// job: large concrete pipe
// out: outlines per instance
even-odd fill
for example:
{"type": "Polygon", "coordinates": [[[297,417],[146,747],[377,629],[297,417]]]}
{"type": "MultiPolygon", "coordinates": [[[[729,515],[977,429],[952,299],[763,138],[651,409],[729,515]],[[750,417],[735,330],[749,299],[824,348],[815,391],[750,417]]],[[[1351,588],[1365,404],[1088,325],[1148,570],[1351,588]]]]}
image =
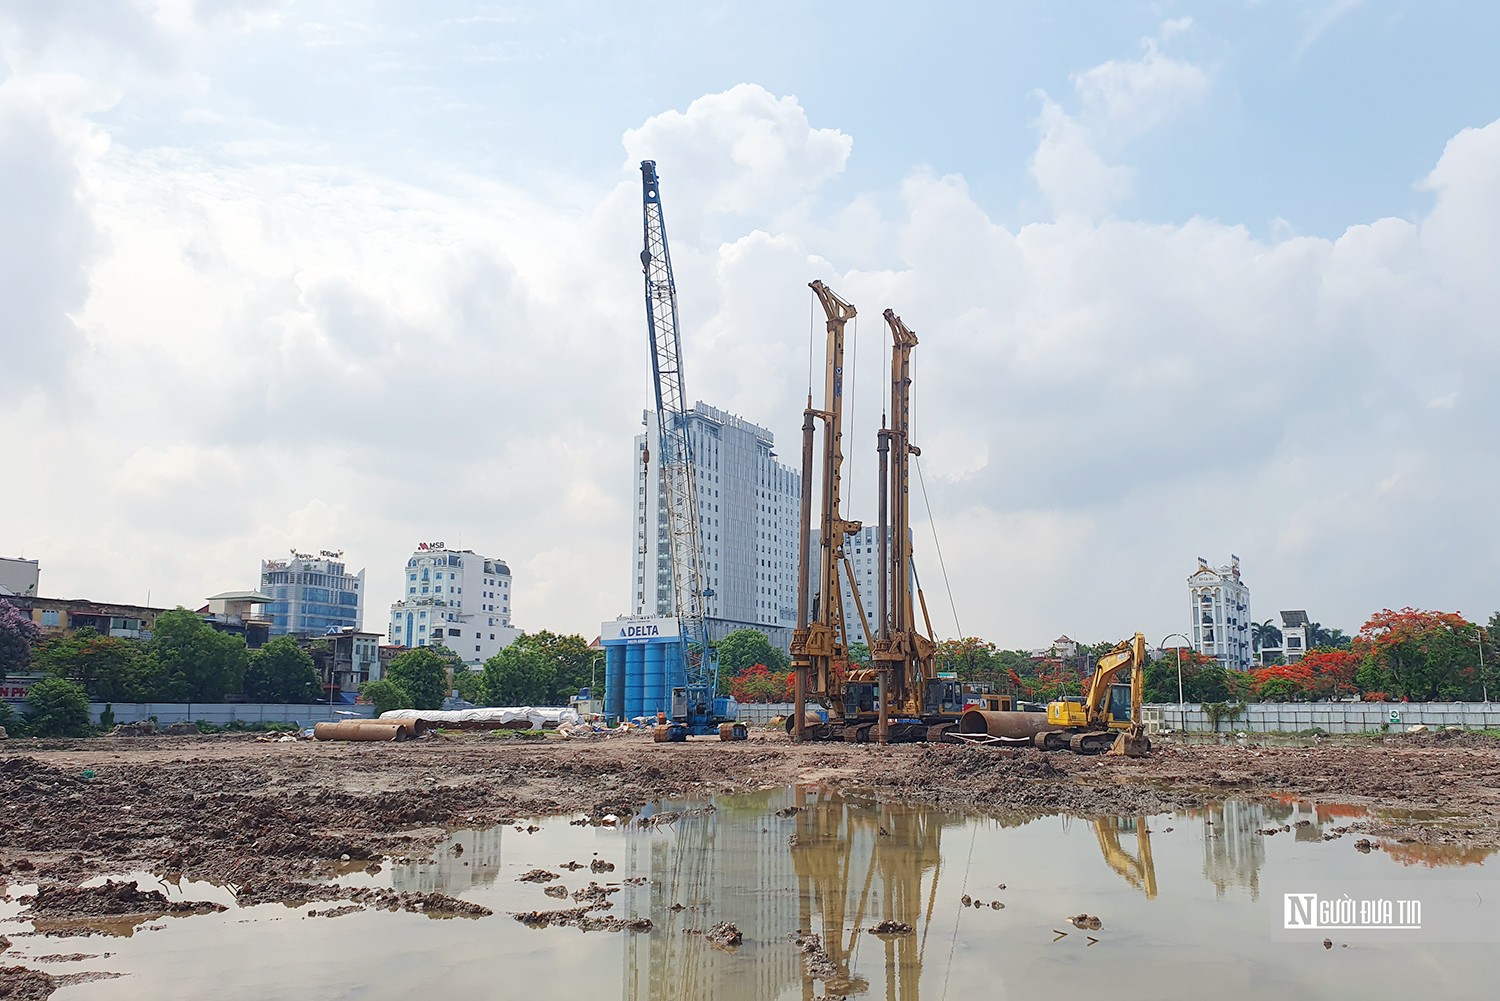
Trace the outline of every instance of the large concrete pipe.
{"type": "Polygon", "coordinates": [[[316,740],[369,741],[393,741],[402,735],[403,728],[395,723],[379,723],[371,721],[361,722],[317,722],[314,727],[314,736],[316,740]]]}
{"type": "Polygon", "coordinates": [[[1016,739],[1029,739],[1038,733],[1057,728],[1048,724],[1046,714],[1014,711],[990,711],[971,709],[962,714],[959,724],[959,734],[986,734],[996,737],[1016,739]]]}

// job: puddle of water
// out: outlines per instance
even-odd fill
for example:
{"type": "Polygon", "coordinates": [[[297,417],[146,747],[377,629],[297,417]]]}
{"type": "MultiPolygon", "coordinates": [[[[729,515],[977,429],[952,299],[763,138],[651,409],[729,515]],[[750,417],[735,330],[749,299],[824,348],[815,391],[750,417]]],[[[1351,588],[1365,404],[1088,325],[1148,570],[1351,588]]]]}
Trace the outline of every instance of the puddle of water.
{"type": "MultiPolygon", "coordinates": [[[[551,992],[625,1001],[808,999],[841,994],[899,999],[1056,997],[1061,974],[1121,997],[1221,996],[1388,996],[1415,988],[1485,993],[1489,975],[1468,946],[1404,941],[1333,949],[1274,941],[1281,922],[1280,885],[1299,880],[1410,880],[1415,888],[1457,873],[1446,866],[1483,867],[1490,853],[1419,844],[1360,854],[1349,837],[1326,842],[1322,836],[1352,819],[1342,808],[1296,800],[1226,803],[1173,815],[1082,820],[1055,816],[998,822],[800,786],[714,800],[654,803],[642,816],[664,822],[615,828],[570,826],[566,818],[539,820],[534,834],[511,827],[453,832],[428,860],[348,864],[335,876],[338,884],[448,894],[492,908],[493,918],[435,921],[422,914],[370,910],[331,918],[306,916],[335,902],[293,908],[272,904],[137,924],[132,938],[15,939],[10,963],[67,952],[95,958],[32,964],[53,973],[120,971],[124,978],[71,985],[55,995],[60,1000],[211,997],[232,983],[235,995],[274,999],[403,998],[440,989],[448,997],[509,997],[551,992]],[[571,892],[594,882],[618,887],[609,916],[652,919],[650,933],[583,932],[568,927],[528,928],[508,914],[577,906],[516,878],[535,867],[556,873],[571,892]],[[827,966],[814,981],[789,933],[820,934],[827,966]],[[698,933],[720,921],[734,922],[745,938],[738,950],[719,950],[698,933]],[[884,920],[911,925],[911,934],[877,935],[868,930],[884,920]],[[1077,914],[1098,915],[1103,926],[1092,932],[1067,923],[1077,914]],[[595,858],[613,863],[613,872],[590,872],[595,858]]],[[[141,885],[176,899],[233,902],[230,887],[141,877],[141,885]]]]}

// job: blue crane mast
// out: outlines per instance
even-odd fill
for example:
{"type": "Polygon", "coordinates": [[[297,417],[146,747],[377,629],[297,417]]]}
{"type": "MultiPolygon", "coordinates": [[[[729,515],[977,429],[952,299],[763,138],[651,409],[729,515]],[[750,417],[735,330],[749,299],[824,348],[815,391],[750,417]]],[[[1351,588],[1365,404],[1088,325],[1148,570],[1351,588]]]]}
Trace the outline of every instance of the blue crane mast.
{"type": "Polygon", "coordinates": [[[689,426],[690,414],[685,390],[677,302],[655,161],[642,161],[644,247],[641,253],[658,433],[658,448],[674,609],[683,642],[686,686],[672,689],[671,716],[674,737],[681,739],[689,733],[706,733],[738,717],[734,700],[717,698],[718,659],[707,638],[705,599],[714,593],[705,586],[695,463],[689,426]]]}

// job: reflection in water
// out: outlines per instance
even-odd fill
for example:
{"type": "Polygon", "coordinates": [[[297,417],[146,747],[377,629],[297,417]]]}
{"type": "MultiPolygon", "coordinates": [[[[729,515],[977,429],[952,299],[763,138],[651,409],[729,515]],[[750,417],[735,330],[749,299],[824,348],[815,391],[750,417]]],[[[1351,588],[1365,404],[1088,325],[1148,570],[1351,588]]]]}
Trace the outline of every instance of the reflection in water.
{"type": "Polygon", "coordinates": [[[709,811],[700,803],[663,803],[660,810],[681,813],[677,821],[627,837],[624,870],[649,879],[644,911],[639,907],[639,894],[620,901],[624,917],[648,916],[654,924],[651,933],[631,935],[625,944],[622,996],[629,1000],[674,1001],[696,997],[757,999],[777,996],[798,974],[798,956],[791,948],[756,948],[756,944],[780,941],[796,926],[796,898],[786,889],[794,883],[787,845],[787,825],[773,814],[790,799],[789,789],[746,797],[723,798],[709,811]],[[728,901],[736,901],[730,912],[754,958],[726,953],[709,945],[701,934],[717,920],[708,916],[710,901],[721,907],[728,901]]]}
{"type": "MultiPolygon", "coordinates": [[[[931,923],[942,865],[941,838],[943,829],[964,823],[962,818],[916,807],[864,802],[798,789],[797,844],[792,850],[800,897],[799,929],[817,932],[838,974],[824,982],[828,994],[861,993],[869,987],[855,968],[854,959],[862,936],[882,946],[887,998],[916,1001],[923,953],[931,923]],[[871,936],[866,929],[885,920],[912,926],[913,934],[871,936]]],[[[801,991],[805,999],[813,998],[813,979],[804,976],[801,991]]]]}
{"type": "Polygon", "coordinates": [[[1143,891],[1147,899],[1154,899],[1157,894],[1155,866],[1151,853],[1150,833],[1146,816],[1098,818],[1092,821],[1104,861],[1132,886],[1143,891]],[[1133,856],[1122,847],[1120,834],[1135,833],[1137,850],[1133,856]]]}
{"type": "Polygon", "coordinates": [[[1265,863],[1265,843],[1258,830],[1269,823],[1263,804],[1232,800],[1207,806],[1202,811],[1191,811],[1204,819],[1202,874],[1216,887],[1216,897],[1222,898],[1230,886],[1247,888],[1252,900],[1259,899],[1260,871],[1265,863]]]}
{"type": "MultiPolygon", "coordinates": [[[[391,885],[396,891],[421,893],[436,892],[457,896],[473,888],[493,884],[499,871],[503,842],[508,828],[500,826],[481,830],[462,830],[454,833],[434,847],[432,860],[411,860],[390,863],[391,885]]],[[[351,863],[359,868],[367,867],[369,862],[351,863]]]]}
{"type": "Polygon", "coordinates": [[[662,804],[683,815],[666,830],[633,836],[626,867],[649,878],[652,934],[633,936],[626,944],[624,993],[626,1000],[677,1001],[687,997],[711,997],[727,1001],[772,998],[791,990],[805,998],[867,992],[870,978],[860,973],[859,962],[882,956],[887,997],[895,1001],[917,1001],[923,951],[936,903],[943,828],[966,823],[963,818],[920,807],[877,803],[801,787],[718,801],[717,811],[694,810],[694,804],[662,804]],[[735,900],[731,915],[746,943],[735,953],[719,951],[698,934],[714,922],[704,906],[711,901],[722,916],[727,900],[735,900]],[[807,974],[801,953],[787,941],[795,931],[817,933],[836,972],[815,979],[807,974]],[[875,936],[866,930],[885,920],[912,926],[914,934],[875,936]]]}
{"type": "Polygon", "coordinates": [[[1481,865],[1496,852],[1497,848],[1471,845],[1383,842],[1378,846],[1393,859],[1407,866],[1418,865],[1431,868],[1472,865],[1481,865]]]}

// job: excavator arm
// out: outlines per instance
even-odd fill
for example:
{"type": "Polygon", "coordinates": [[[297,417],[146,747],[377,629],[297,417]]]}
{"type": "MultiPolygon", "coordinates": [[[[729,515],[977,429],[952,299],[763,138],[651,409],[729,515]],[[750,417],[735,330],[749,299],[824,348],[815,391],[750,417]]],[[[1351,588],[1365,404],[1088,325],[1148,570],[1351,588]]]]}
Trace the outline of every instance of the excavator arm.
{"type": "Polygon", "coordinates": [[[1096,669],[1085,690],[1084,706],[1089,722],[1105,724],[1109,721],[1105,718],[1109,693],[1121,671],[1129,667],[1131,691],[1131,723],[1140,725],[1146,648],[1144,634],[1137,632],[1131,640],[1121,642],[1099,660],[1096,669]]]}

